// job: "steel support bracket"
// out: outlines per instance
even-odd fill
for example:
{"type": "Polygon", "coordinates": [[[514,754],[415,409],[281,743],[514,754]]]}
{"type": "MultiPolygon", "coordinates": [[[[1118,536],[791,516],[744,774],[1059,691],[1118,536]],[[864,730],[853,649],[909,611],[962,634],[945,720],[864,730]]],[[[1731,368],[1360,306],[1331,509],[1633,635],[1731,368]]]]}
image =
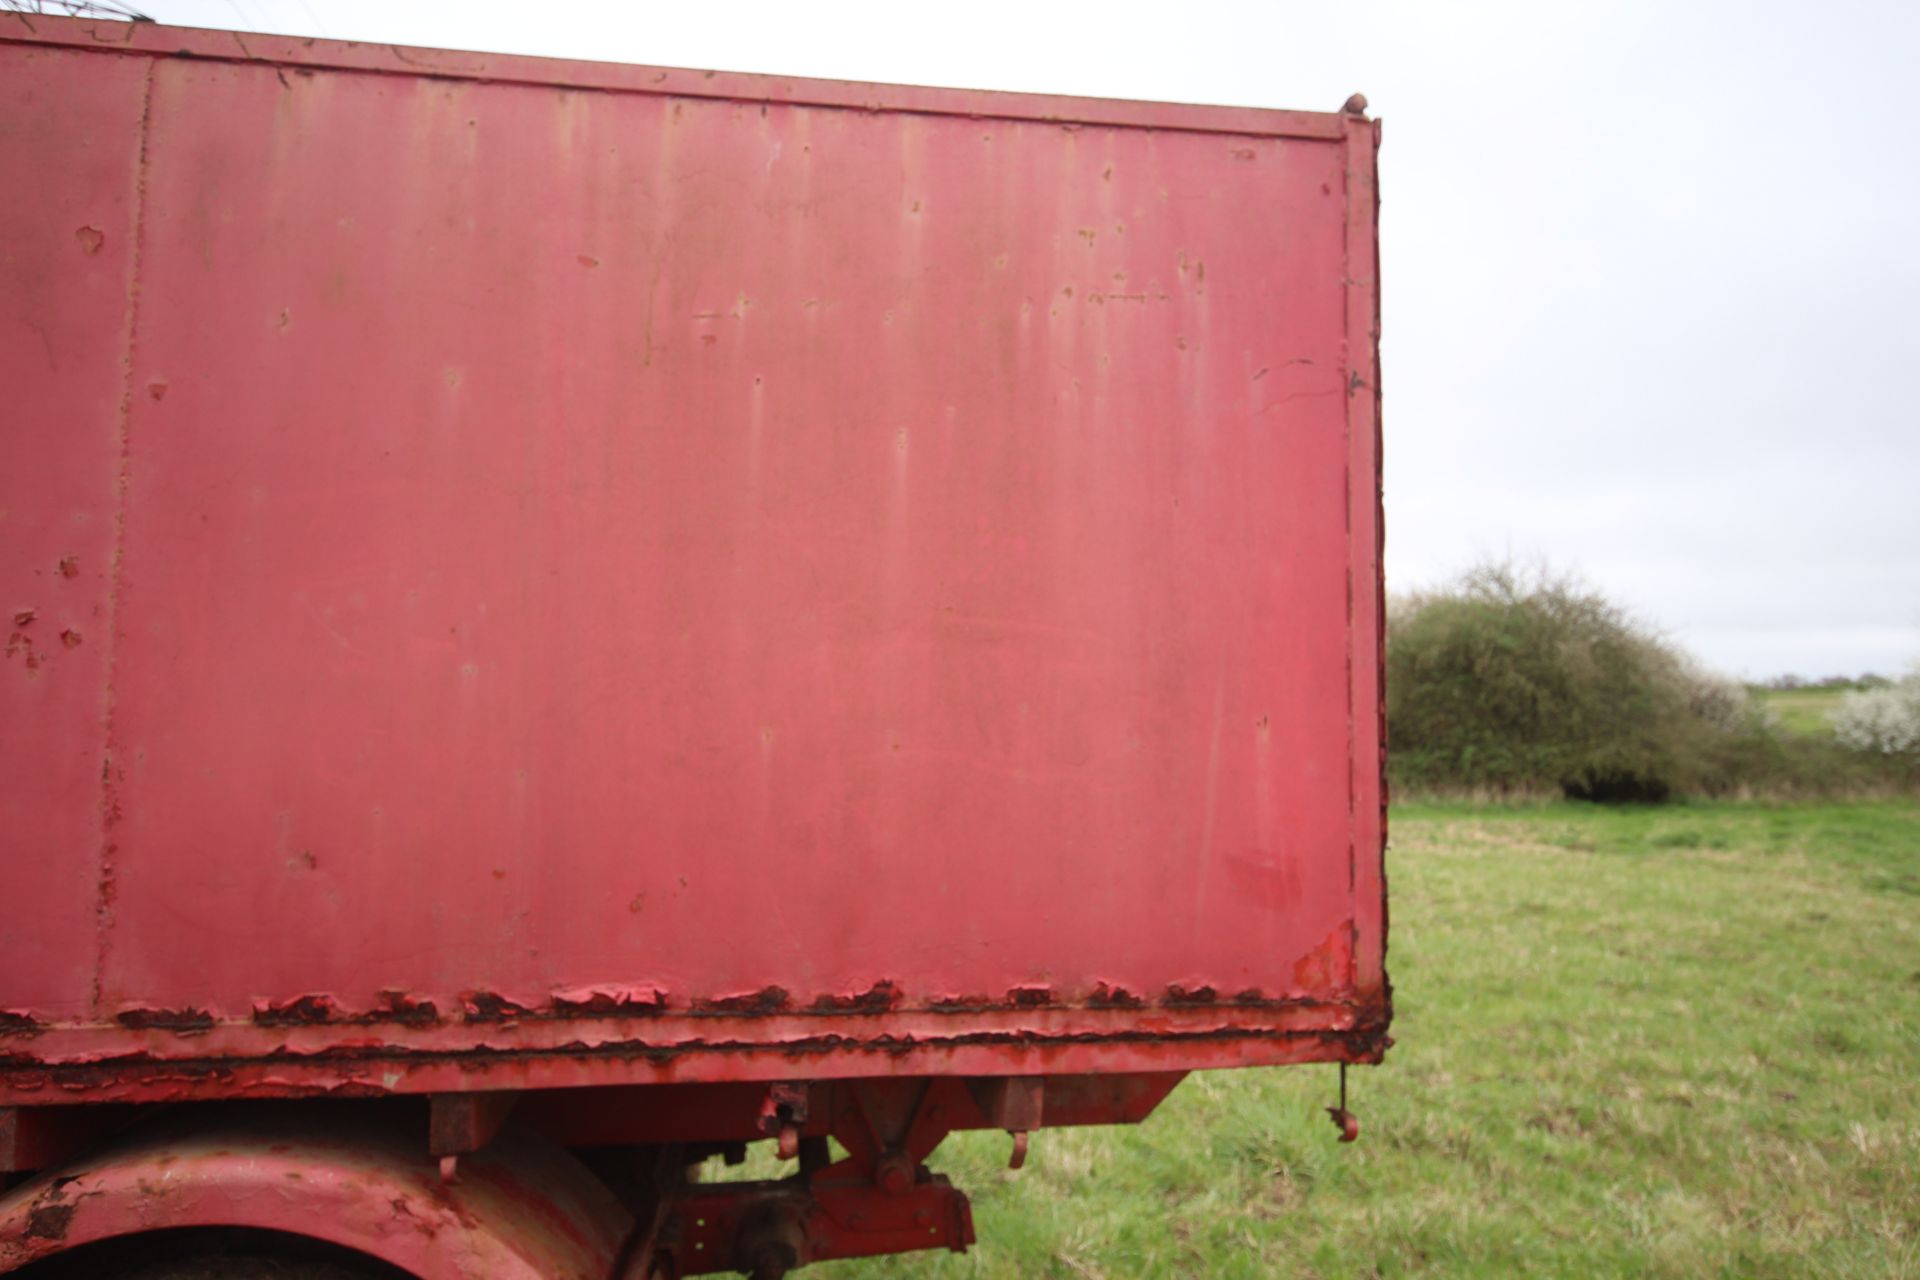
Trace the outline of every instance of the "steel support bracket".
{"type": "Polygon", "coordinates": [[[497,1135],[520,1097],[517,1091],[434,1094],[430,1101],[429,1153],[438,1159],[442,1180],[451,1184],[457,1179],[459,1157],[485,1148],[497,1135]]]}
{"type": "Polygon", "coordinates": [[[775,1278],[804,1263],[914,1251],[941,1246],[962,1253],[975,1239],[968,1198],[941,1176],[927,1176],[899,1194],[856,1182],[810,1186],[803,1175],[777,1182],[724,1184],[691,1187],[671,1199],[656,1251],[655,1275],[689,1276],[727,1271],[775,1278]]]}
{"type": "Polygon", "coordinates": [[[1005,1130],[1014,1138],[1008,1168],[1017,1170],[1023,1167],[1027,1156],[1031,1133],[1044,1125],[1045,1079],[1037,1076],[981,1077],[967,1079],[968,1089],[988,1126],[1005,1130]]]}

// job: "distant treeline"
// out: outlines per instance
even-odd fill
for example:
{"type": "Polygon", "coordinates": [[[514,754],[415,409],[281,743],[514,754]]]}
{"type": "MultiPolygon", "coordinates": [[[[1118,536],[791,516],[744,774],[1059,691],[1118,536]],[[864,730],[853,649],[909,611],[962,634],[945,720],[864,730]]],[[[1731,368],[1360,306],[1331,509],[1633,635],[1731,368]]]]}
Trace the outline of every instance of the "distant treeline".
{"type": "Polygon", "coordinates": [[[1801,690],[1830,691],[1861,691],[1889,687],[1896,683],[1892,678],[1874,673],[1866,673],[1856,676],[1835,675],[1814,679],[1804,678],[1796,674],[1785,674],[1751,684],[1755,688],[1781,692],[1801,690]]]}
{"type": "Polygon", "coordinates": [[[1390,778],[1401,792],[1465,792],[1504,795],[1553,794],[1598,801],[1657,802],[1680,796],[1888,794],[1920,788],[1920,675],[1901,681],[1846,679],[1845,688],[1872,690],[1846,694],[1840,734],[1810,735],[1786,732],[1744,686],[1712,675],[1651,629],[1575,579],[1502,563],[1473,568],[1450,586],[1397,598],[1390,603],[1387,653],[1390,778]]]}

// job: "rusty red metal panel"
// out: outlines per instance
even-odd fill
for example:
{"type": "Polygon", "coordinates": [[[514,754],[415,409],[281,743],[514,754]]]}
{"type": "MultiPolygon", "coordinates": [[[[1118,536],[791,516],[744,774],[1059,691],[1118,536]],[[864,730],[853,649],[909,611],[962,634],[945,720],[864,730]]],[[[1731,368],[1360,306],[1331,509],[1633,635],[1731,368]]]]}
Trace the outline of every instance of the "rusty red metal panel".
{"type": "Polygon", "coordinates": [[[0,51],[0,169],[9,197],[0,201],[0,526],[0,690],[0,939],[0,1037],[40,1021],[75,1022],[91,1012],[96,916],[112,910],[110,883],[100,877],[112,796],[102,788],[111,708],[118,486],[121,481],[131,284],[137,259],[138,169],[149,64],[141,59],[104,59],[55,47],[0,51]]]}
{"type": "MultiPolygon", "coordinates": [[[[76,553],[116,642],[56,705],[7,670],[5,721],[66,773],[12,801],[56,853],[28,872],[46,918],[5,920],[10,952],[0,1005],[20,1021],[0,1097],[141,1098],[346,1088],[430,1091],[706,1080],[852,1075],[1129,1071],[1378,1056],[1385,1031],[1378,707],[1379,559],[1373,124],[1349,118],[806,84],[615,69],[126,28],[122,48],[67,49],[81,26],[41,21],[0,41],[1,85],[119,113],[96,127],[120,158],[71,198],[83,213],[118,193],[131,222],[63,265],[41,225],[0,224],[6,250],[69,284],[0,298],[17,325],[60,315],[101,366],[43,386],[49,412],[4,444],[83,484],[119,541],[76,553]],[[120,272],[90,312],[68,295],[113,260],[120,272]]],[[[6,133],[8,174],[58,170],[53,144],[6,133]]],[[[67,508],[35,484],[8,516],[49,529],[67,508]]],[[[6,582],[64,550],[9,540],[6,582]]]]}

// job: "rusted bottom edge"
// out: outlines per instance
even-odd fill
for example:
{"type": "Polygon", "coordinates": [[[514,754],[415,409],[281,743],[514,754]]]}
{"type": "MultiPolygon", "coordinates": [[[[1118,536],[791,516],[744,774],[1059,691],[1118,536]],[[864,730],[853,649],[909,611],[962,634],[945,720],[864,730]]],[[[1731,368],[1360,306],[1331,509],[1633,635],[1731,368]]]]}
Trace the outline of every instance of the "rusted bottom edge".
{"type": "MultiPolygon", "coordinates": [[[[312,1072],[342,1071],[342,1081],[305,1087],[287,1081],[286,1092],[336,1095],[365,1083],[360,1074],[384,1065],[400,1070],[454,1065],[480,1070],[517,1063],[560,1060],[589,1065],[636,1062],[659,1065],[701,1056],[767,1055],[797,1062],[834,1055],[884,1055],[901,1060],[916,1053],[979,1047],[1036,1050],[1072,1047],[1191,1046],[1260,1041],[1320,1045],[1331,1051],[1327,1058],[1356,1063],[1378,1063],[1391,1043],[1384,1021],[1342,1030],[1282,1030],[1226,1027],[1192,1032],[1161,1033],[1141,1031],[1064,1033],[985,1031],[940,1037],[882,1036],[865,1039],[831,1034],[784,1042],[693,1041],[665,1045],[632,1039],[589,1046],[582,1043],[521,1048],[414,1049],[392,1046],[352,1046],[302,1053],[281,1049],[247,1056],[180,1058],[138,1052],[85,1061],[54,1063],[25,1060],[14,1054],[0,1059],[0,1088],[13,1093],[104,1089],[130,1077],[150,1082],[158,1075],[178,1079],[218,1079],[251,1069],[293,1066],[312,1072]]],[[[385,1095],[397,1090],[376,1087],[372,1090],[385,1095]]]]}

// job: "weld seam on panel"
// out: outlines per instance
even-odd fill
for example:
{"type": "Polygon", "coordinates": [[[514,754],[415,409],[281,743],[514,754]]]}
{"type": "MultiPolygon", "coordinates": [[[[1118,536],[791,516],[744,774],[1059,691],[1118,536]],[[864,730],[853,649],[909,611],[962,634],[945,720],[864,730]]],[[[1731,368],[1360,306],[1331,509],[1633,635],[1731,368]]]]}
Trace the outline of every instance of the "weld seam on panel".
{"type": "MultiPolygon", "coordinates": [[[[1343,144],[1343,126],[1337,119],[1323,131],[1302,126],[1269,130],[1194,122],[1169,123],[1135,119],[1107,119],[970,109],[962,106],[906,105],[890,101],[882,94],[865,101],[834,97],[827,93],[784,97],[693,85],[651,86],[495,74],[408,62],[399,45],[384,45],[401,66],[365,66],[317,55],[310,57],[240,55],[142,47],[125,43],[66,44],[93,52],[161,58],[187,56],[194,60],[244,66],[295,66],[337,72],[584,92],[597,92],[824,109],[868,114],[913,115],[940,118],[1064,127],[1112,128],[1236,137],[1285,139],[1343,144]]],[[[881,90],[921,90],[957,94],[973,92],[1001,97],[1050,97],[1003,90],[972,91],[938,86],[876,85],[881,90]]],[[[1206,111],[1205,105],[1089,98],[1096,106],[1143,107],[1187,106],[1206,111]]],[[[653,68],[637,64],[603,63],[620,71],[675,71],[698,75],[694,68],[653,68]]],[[[803,79],[731,71],[729,77],[749,77],[773,83],[803,79]]],[[[34,39],[0,36],[0,43],[54,43],[46,37],[34,39]]],[[[1222,106],[1221,111],[1260,112],[1271,108],[1222,106]]],[[[523,54],[474,54],[479,57],[522,60],[523,54]]],[[[580,59],[526,58],[533,61],[576,62],[580,59]]]]}
{"type": "Polygon", "coordinates": [[[131,220],[128,302],[122,362],[123,385],[116,426],[117,437],[113,547],[108,576],[107,631],[102,713],[101,828],[95,871],[95,919],[96,937],[91,999],[95,1017],[103,1017],[103,986],[110,941],[117,872],[115,830],[121,819],[115,737],[116,728],[118,636],[130,468],[130,430],[145,227],[146,193],[156,62],[149,58],[145,71],[131,220]]]}

